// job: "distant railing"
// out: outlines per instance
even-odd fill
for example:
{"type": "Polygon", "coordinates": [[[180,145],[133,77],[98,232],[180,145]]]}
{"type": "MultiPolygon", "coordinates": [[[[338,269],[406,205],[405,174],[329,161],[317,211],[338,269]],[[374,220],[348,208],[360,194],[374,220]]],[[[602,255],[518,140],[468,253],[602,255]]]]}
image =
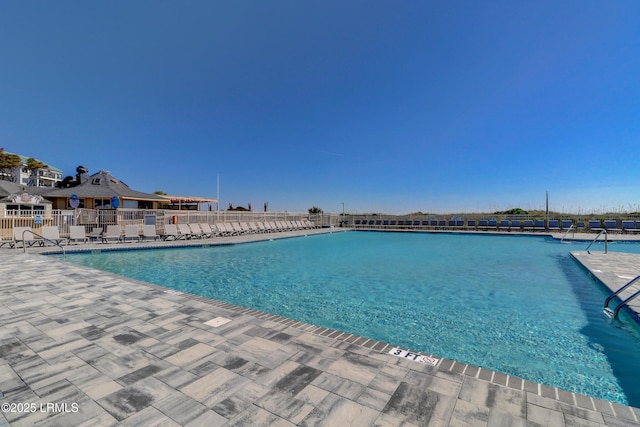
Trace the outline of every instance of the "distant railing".
{"type": "Polygon", "coordinates": [[[61,180],[61,174],[57,173],[52,173],[54,172],[40,170],[39,172],[38,170],[37,176],[41,178],[47,178],[61,180]]]}
{"type": "MultiPolygon", "coordinates": [[[[399,215],[377,214],[296,213],[282,212],[170,210],[152,209],[91,209],[79,208],[74,210],[8,210],[0,211],[0,236],[10,239],[13,227],[31,227],[35,230],[44,225],[57,225],[62,236],[68,237],[70,225],[84,225],[88,234],[95,228],[106,229],[106,225],[134,225],[155,224],[160,232],[164,231],[165,224],[174,223],[254,222],[261,221],[311,220],[319,226],[328,227],[370,228],[488,230],[496,229],[514,231],[541,231],[565,233],[570,227],[564,223],[568,221],[574,226],[570,231],[589,232],[588,226],[575,228],[578,223],[588,224],[590,216],[577,217],[559,216],[548,219],[533,215],[467,214],[446,215],[424,214],[399,215]],[[509,221],[509,227],[499,227],[502,221],[509,221]],[[482,226],[485,221],[498,225],[482,226]],[[519,226],[511,226],[519,220],[519,226]],[[41,222],[36,224],[36,218],[41,222]]],[[[635,220],[635,224],[640,228],[640,220],[632,215],[607,218],[620,222],[624,220],[635,220]]]]}
{"type": "MultiPolygon", "coordinates": [[[[377,213],[351,214],[340,215],[340,222],[344,226],[352,228],[443,229],[490,230],[494,229],[504,231],[542,231],[558,233],[565,233],[565,239],[569,230],[574,233],[583,232],[597,232],[602,229],[589,229],[589,223],[594,217],[590,215],[578,216],[560,215],[548,218],[538,215],[488,214],[451,214],[447,215],[423,214],[394,215],[377,213]],[[483,221],[495,225],[483,226],[483,221]]],[[[636,230],[640,230],[640,218],[634,214],[629,215],[607,216],[606,220],[599,216],[595,218],[605,223],[611,221],[616,223],[615,232],[628,232],[621,226],[623,221],[632,221],[636,230]]]]}
{"type": "Polygon", "coordinates": [[[89,209],[79,208],[74,210],[26,211],[30,214],[21,215],[19,211],[6,211],[4,217],[0,217],[0,235],[6,239],[11,239],[13,227],[30,227],[35,231],[40,230],[42,226],[57,226],[62,237],[68,237],[71,225],[83,225],[87,234],[95,228],[105,229],[109,225],[136,225],[155,224],[159,232],[164,232],[164,224],[175,224],[204,223],[213,224],[219,222],[249,222],[310,220],[320,226],[337,226],[339,219],[337,214],[323,214],[311,215],[307,213],[269,212],[212,211],[133,209],[126,208],[116,209],[89,209]]]}
{"type": "MultiPolygon", "coordinates": [[[[577,224],[588,224],[590,216],[572,217],[563,215],[547,219],[534,215],[478,214],[437,215],[431,214],[394,215],[382,214],[347,214],[325,213],[311,214],[305,213],[242,211],[218,211],[139,209],[122,208],[118,209],[91,209],[80,208],[73,210],[0,210],[0,235],[5,239],[11,239],[13,227],[32,227],[36,232],[42,226],[58,226],[61,236],[68,237],[70,225],[83,225],[88,234],[95,228],[106,229],[106,225],[134,225],[155,224],[159,232],[163,232],[165,224],[184,223],[251,222],[312,220],[317,226],[332,227],[399,229],[488,230],[529,231],[566,232],[570,227],[567,222],[573,225],[571,231],[586,232],[590,231],[588,226],[575,228],[577,224]],[[509,227],[501,227],[501,221],[509,221],[509,227]],[[486,226],[487,222],[494,225],[486,226]]],[[[618,225],[623,220],[635,220],[636,225],[640,230],[640,220],[632,215],[607,218],[618,221],[618,225]]]]}

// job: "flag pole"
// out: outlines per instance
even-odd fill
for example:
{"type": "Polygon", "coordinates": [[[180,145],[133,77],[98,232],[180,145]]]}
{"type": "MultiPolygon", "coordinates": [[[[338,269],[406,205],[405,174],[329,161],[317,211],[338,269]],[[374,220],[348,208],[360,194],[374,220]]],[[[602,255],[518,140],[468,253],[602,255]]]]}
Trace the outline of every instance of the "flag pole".
{"type": "Polygon", "coordinates": [[[216,218],[218,221],[219,217],[219,201],[220,199],[219,174],[217,174],[216,189],[217,189],[216,204],[216,218]]]}
{"type": "Polygon", "coordinates": [[[548,193],[548,189],[546,192],[546,217],[547,225],[548,227],[549,217],[549,208],[548,193]]]}

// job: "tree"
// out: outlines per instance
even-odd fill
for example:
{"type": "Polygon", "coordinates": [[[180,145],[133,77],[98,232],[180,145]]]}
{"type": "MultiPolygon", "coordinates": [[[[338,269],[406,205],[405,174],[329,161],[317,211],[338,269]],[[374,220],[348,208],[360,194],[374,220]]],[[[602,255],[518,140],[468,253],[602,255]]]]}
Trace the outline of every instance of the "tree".
{"type": "Polygon", "coordinates": [[[520,208],[514,208],[504,211],[500,211],[494,212],[494,214],[499,215],[503,214],[510,215],[526,215],[530,214],[526,211],[520,208]]]}
{"type": "Polygon", "coordinates": [[[242,206],[238,206],[234,208],[232,204],[229,204],[229,208],[226,210],[231,211],[249,211],[248,209],[242,206]]]}
{"type": "Polygon", "coordinates": [[[30,185],[37,185],[36,171],[42,169],[46,169],[50,166],[34,158],[28,158],[26,164],[26,168],[29,172],[30,178],[30,185]]]}
{"type": "Polygon", "coordinates": [[[48,165],[34,158],[28,158],[26,167],[30,170],[45,169],[49,167],[48,165]]]}
{"type": "Polygon", "coordinates": [[[308,209],[309,214],[319,214],[323,212],[319,207],[315,206],[312,206],[314,207],[308,209]]]}
{"type": "Polygon", "coordinates": [[[155,190],[153,194],[160,195],[167,195],[167,193],[161,190],[157,190],[156,192],[155,190]]]}
{"type": "Polygon", "coordinates": [[[4,180],[13,181],[16,179],[13,175],[13,169],[21,166],[21,160],[18,155],[4,152],[4,149],[0,149],[0,179],[4,180]]]}

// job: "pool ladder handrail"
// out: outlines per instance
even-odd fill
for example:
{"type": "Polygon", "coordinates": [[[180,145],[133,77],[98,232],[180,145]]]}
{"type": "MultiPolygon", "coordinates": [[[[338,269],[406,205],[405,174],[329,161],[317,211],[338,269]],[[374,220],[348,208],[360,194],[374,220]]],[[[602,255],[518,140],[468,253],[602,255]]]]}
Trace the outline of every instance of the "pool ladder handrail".
{"type": "Polygon", "coordinates": [[[62,251],[63,257],[66,255],[64,247],[59,244],[59,243],[52,240],[38,233],[28,229],[24,230],[23,229],[22,236],[23,252],[26,253],[25,234],[28,232],[32,233],[32,235],[38,236],[44,240],[49,242],[59,247],[62,251]]]}
{"type": "Polygon", "coordinates": [[[640,295],[640,289],[634,293],[629,297],[616,306],[613,310],[608,307],[610,301],[623,291],[640,279],[640,275],[638,275],[623,286],[607,298],[604,303],[603,311],[610,317],[617,319],[620,309],[625,305],[635,298],[640,295]]]}
{"type": "Polygon", "coordinates": [[[592,245],[597,241],[600,236],[600,235],[604,234],[605,236],[604,254],[608,253],[608,234],[606,230],[607,229],[602,229],[591,242],[587,247],[585,251],[590,254],[589,250],[592,245]]]}
{"type": "Polygon", "coordinates": [[[575,224],[572,223],[571,225],[566,231],[561,239],[561,242],[563,242],[566,236],[573,230],[573,236],[575,239],[575,233],[577,229],[575,225],[575,224]]]}

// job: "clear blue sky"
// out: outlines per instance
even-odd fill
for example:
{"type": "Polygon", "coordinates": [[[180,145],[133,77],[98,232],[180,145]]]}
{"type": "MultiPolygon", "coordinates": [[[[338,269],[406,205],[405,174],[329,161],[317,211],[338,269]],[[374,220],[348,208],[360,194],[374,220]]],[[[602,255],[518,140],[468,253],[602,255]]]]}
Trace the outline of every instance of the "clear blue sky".
{"type": "Polygon", "coordinates": [[[307,1],[61,1],[49,2],[0,2],[0,147],[44,161],[73,176],[77,165],[86,165],[92,173],[103,168],[139,191],[214,197],[219,174],[221,207],[251,203],[258,210],[266,200],[271,210],[305,211],[313,205],[332,211],[367,212],[402,213],[420,211],[441,213],[544,208],[547,189],[552,209],[569,212],[640,210],[640,11],[639,1],[307,1]]]}

